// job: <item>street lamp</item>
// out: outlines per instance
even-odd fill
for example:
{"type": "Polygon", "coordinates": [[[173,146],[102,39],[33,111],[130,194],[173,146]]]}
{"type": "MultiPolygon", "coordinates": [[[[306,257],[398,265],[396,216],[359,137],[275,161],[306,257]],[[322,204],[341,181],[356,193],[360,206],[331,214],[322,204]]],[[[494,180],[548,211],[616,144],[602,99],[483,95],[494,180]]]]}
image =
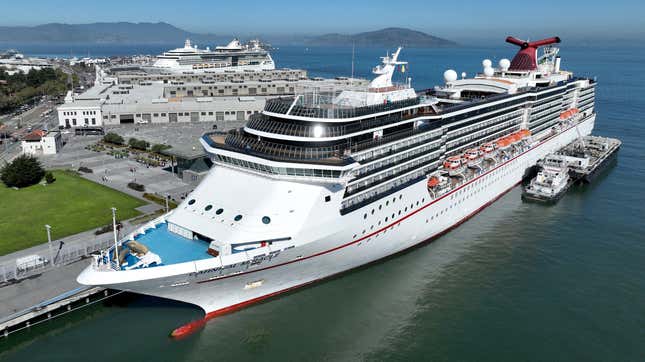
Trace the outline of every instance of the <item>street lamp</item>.
{"type": "Polygon", "coordinates": [[[53,266],[54,261],[54,257],[52,244],[51,235],[51,226],[47,224],[45,227],[47,231],[48,243],[49,252],[50,256],[50,261],[53,266]]]}
{"type": "Polygon", "coordinates": [[[114,206],[110,209],[112,210],[113,226],[114,243],[115,251],[115,258],[117,267],[120,269],[120,262],[118,258],[119,257],[118,246],[117,236],[116,221],[116,210],[117,210],[114,206]]]}
{"type": "Polygon", "coordinates": [[[168,213],[169,211],[169,200],[170,196],[171,195],[167,194],[165,196],[165,212],[168,213]]]}

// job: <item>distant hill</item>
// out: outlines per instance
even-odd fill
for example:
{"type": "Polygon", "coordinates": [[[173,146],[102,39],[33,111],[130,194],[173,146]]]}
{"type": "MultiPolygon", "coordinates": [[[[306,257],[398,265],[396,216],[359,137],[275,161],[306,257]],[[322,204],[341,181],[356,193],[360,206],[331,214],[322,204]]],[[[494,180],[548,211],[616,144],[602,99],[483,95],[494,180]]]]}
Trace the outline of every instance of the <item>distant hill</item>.
{"type": "Polygon", "coordinates": [[[112,23],[70,24],[53,23],[34,26],[0,26],[0,41],[15,42],[71,42],[94,43],[181,43],[188,38],[196,42],[213,41],[214,34],[199,34],[186,31],[164,22],[154,23],[145,23],[116,22],[112,23]]]}
{"type": "Polygon", "coordinates": [[[355,44],[357,46],[365,46],[394,47],[400,45],[408,47],[448,47],[458,45],[455,42],[427,34],[422,32],[404,28],[388,28],[380,30],[360,33],[351,35],[334,33],[332,34],[327,34],[311,38],[306,43],[312,45],[343,46],[355,44]]]}

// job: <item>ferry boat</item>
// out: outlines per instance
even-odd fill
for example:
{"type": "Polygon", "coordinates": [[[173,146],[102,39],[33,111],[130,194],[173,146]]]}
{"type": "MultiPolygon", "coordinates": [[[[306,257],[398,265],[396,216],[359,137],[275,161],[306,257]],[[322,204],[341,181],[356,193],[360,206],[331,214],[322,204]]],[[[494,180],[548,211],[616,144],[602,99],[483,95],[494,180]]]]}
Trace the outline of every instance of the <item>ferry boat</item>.
{"type": "Polygon", "coordinates": [[[222,72],[226,71],[263,70],[272,70],[276,68],[274,62],[265,46],[257,39],[252,40],[243,45],[238,39],[234,39],[225,46],[218,46],[214,49],[208,48],[200,49],[195,45],[191,44],[191,40],[187,39],[183,48],[178,48],[167,51],[157,57],[154,63],[149,67],[143,67],[152,70],[168,71],[177,73],[190,72],[222,72]]]}
{"type": "MultiPolygon", "coordinates": [[[[77,279],[81,284],[103,286],[187,302],[201,307],[207,314],[202,321],[386,257],[429,241],[463,222],[516,186],[539,159],[561,148],[580,135],[589,135],[594,126],[594,79],[579,77],[561,69],[557,37],[530,42],[510,37],[506,41],[522,48],[512,60],[501,59],[495,68],[490,60],[483,60],[483,71],[471,78],[458,79],[456,70],[446,70],[443,85],[416,92],[409,81],[395,85],[391,76],[407,63],[399,60],[400,48],[373,70],[375,77],[366,89],[301,95],[268,100],[263,112],[242,127],[227,134],[207,133],[199,140],[215,164],[207,176],[176,209],[144,225],[95,258],[77,279]],[[128,247],[136,241],[136,251],[128,247]]],[[[179,336],[195,325],[190,324],[175,331],[179,336]]]]}

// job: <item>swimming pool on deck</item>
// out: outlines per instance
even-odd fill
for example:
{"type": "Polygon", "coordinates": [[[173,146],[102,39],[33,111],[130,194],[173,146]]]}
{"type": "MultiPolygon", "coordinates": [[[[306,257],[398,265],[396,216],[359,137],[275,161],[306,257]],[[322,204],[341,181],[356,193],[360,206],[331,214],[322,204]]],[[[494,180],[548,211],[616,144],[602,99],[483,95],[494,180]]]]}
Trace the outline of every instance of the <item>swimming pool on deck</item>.
{"type": "MultiPolygon", "coordinates": [[[[160,256],[162,265],[176,264],[191,261],[212,258],[207,252],[209,245],[206,241],[189,239],[168,231],[168,227],[167,223],[157,224],[154,228],[146,230],[144,234],[137,235],[134,239],[138,242],[144,245],[152,252],[160,256]]],[[[133,265],[139,260],[134,256],[129,253],[126,259],[129,267],[133,265]]]]}

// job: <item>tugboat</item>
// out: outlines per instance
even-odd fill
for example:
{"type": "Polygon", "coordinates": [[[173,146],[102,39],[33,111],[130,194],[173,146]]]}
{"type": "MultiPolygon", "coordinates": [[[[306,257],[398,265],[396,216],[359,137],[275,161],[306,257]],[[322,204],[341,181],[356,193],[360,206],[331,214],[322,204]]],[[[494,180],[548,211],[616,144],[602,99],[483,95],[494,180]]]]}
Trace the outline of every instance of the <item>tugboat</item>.
{"type": "Polygon", "coordinates": [[[562,197],[574,181],[569,175],[569,169],[566,156],[554,154],[546,157],[542,164],[542,168],[535,177],[525,189],[522,196],[523,200],[528,201],[547,203],[555,203],[562,197]]]}

